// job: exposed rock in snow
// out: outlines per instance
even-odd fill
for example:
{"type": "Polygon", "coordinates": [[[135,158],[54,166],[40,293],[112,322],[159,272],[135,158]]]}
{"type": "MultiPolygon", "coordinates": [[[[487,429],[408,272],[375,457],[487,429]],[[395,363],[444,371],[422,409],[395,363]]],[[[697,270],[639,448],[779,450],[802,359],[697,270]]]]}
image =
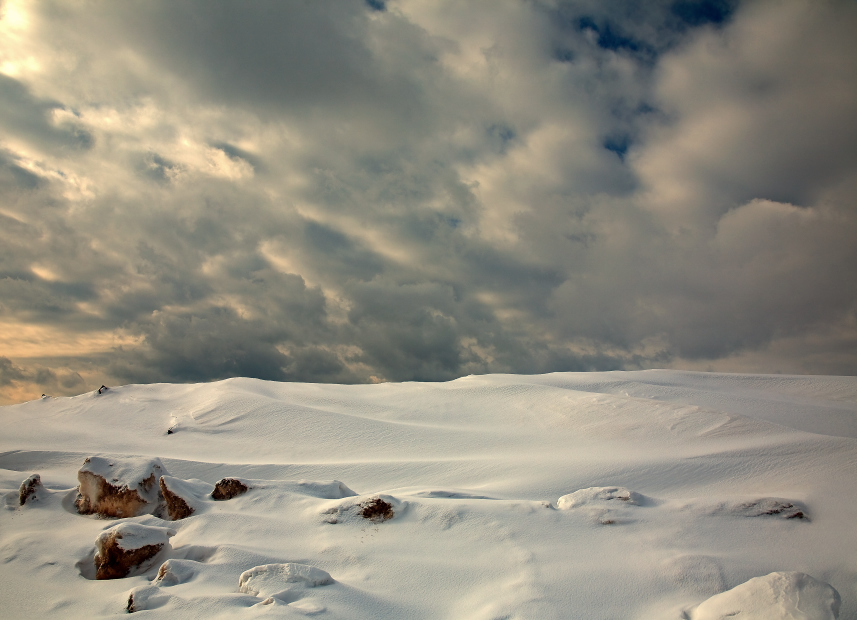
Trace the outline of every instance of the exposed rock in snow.
{"type": "Polygon", "coordinates": [[[79,497],[74,504],[81,514],[98,514],[104,516],[124,518],[152,512],[157,508],[159,497],[158,479],[168,472],[159,459],[131,459],[115,460],[98,457],[88,457],[78,473],[79,487],[79,497]]]}
{"type": "Polygon", "coordinates": [[[210,484],[198,480],[188,481],[168,476],[162,476],[159,480],[159,486],[165,502],[167,514],[171,520],[180,520],[192,515],[198,508],[204,496],[211,494],[212,488],[210,484]]]}
{"type": "Polygon", "coordinates": [[[715,509],[715,513],[727,513],[749,517],[772,516],[788,519],[808,520],[807,509],[803,504],[794,500],[787,500],[778,498],[764,497],[738,501],[725,502],[715,509]]]}
{"type": "Polygon", "coordinates": [[[356,518],[360,520],[366,519],[379,523],[393,518],[402,511],[407,503],[385,494],[371,496],[351,497],[332,505],[328,504],[327,508],[321,512],[326,522],[332,524],[349,521],[356,518]]]}
{"type": "Polygon", "coordinates": [[[159,481],[160,489],[165,501],[168,515],[171,520],[179,520],[191,516],[195,511],[183,497],[169,488],[169,484],[165,481],[165,477],[161,477],[159,481]]]}
{"type": "Polygon", "coordinates": [[[40,475],[38,474],[32,474],[22,482],[19,491],[19,505],[22,506],[31,501],[38,499],[38,491],[43,488],[40,475]]]}
{"type": "Polygon", "coordinates": [[[169,537],[175,535],[175,531],[165,528],[143,525],[136,523],[123,522],[101,533],[96,540],[96,553],[94,559],[97,580],[122,578],[127,576],[135,569],[144,567],[147,562],[169,547],[169,537]]]}
{"type": "Polygon", "coordinates": [[[376,522],[385,521],[393,518],[394,514],[393,505],[378,497],[361,504],[361,515],[365,518],[376,522]]]}
{"type": "Polygon", "coordinates": [[[330,584],[334,582],[331,576],[325,571],[308,565],[295,563],[260,565],[242,573],[239,579],[239,591],[245,593],[262,598],[276,598],[288,603],[295,601],[302,598],[301,590],[330,584]]]}
{"type": "Polygon", "coordinates": [[[607,501],[616,500],[632,505],[640,505],[644,503],[645,497],[638,493],[634,492],[622,487],[589,487],[560,497],[557,502],[557,507],[561,510],[566,510],[575,508],[590,504],[600,504],[607,501]]]}
{"type": "Polygon", "coordinates": [[[689,618],[693,620],[811,620],[834,620],[839,617],[840,597],[837,591],[830,585],[801,572],[775,572],[764,576],[754,578],[732,589],[709,598],[690,613],[689,618]]]}
{"type": "Polygon", "coordinates": [[[248,491],[250,487],[240,480],[235,478],[224,478],[216,483],[215,487],[211,495],[213,499],[221,501],[231,499],[248,491]]]}

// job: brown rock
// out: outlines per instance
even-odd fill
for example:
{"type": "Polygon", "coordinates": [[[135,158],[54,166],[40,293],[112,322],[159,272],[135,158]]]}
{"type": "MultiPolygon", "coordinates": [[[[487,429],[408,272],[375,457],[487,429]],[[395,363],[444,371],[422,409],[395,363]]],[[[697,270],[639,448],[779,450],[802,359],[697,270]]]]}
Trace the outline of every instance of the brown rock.
{"type": "Polygon", "coordinates": [[[248,491],[249,487],[237,479],[231,478],[225,478],[216,483],[214,491],[212,493],[212,498],[216,500],[229,500],[248,491]]]}
{"type": "Polygon", "coordinates": [[[131,571],[157,555],[169,545],[168,537],[175,533],[171,530],[132,523],[122,523],[100,534],[96,542],[96,552],[94,559],[96,570],[96,579],[103,580],[127,577],[131,571]]]}
{"type": "Polygon", "coordinates": [[[19,491],[19,503],[22,507],[29,501],[35,500],[37,492],[42,486],[39,474],[33,474],[22,482],[19,491]]]}
{"type": "Polygon", "coordinates": [[[168,514],[171,520],[179,520],[190,516],[195,512],[193,507],[190,506],[185,499],[176,493],[169,489],[164,477],[162,476],[159,481],[160,489],[165,501],[168,514]]]}
{"type": "Polygon", "coordinates": [[[123,518],[153,512],[160,501],[157,479],[167,471],[158,459],[151,459],[114,461],[100,457],[88,457],[78,473],[79,493],[75,505],[81,514],[98,514],[103,516],[123,518]]]}
{"type": "Polygon", "coordinates": [[[385,521],[394,517],[393,505],[380,498],[375,498],[360,505],[362,509],[360,514],[365,518],[376,522],[385,521]]]}

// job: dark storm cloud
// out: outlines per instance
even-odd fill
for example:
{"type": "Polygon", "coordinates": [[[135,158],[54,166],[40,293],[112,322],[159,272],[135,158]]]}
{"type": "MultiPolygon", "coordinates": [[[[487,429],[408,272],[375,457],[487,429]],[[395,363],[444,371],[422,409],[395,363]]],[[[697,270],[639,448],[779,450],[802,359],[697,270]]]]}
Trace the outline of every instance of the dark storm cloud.
{"type": "Polygon", "coordinates": [[[51,112],[63,109],[63,105],[58,102],[33,96],[26,86],[13,78],[0,74],[0,123],[7,134],[22,136],[42,147],[55,148],[87,149],[92,146],[93,136],[75,121],[73,114],[69,115],[71,119],[61,123],[51,123],[51,112]]]}
{"type": "Polygon", "coordinates": [[[841,343],[857,341],[857,148],[856,8],[847,2],[680,0],[641,3],[550,0],[440,3],[420,1],[104,3],[96,7],[58,2],[10,3],[0,21],[0,200],[0,375],[6,395],[46,389],[69,393],[115,381],[202,381],[238,375],[299,381],[444,380],[468,373],[641,368],[666,365],[727,370],[857,372],[857,359],[841,343]]]}
{"type": "Polygon", "coordinates": [[[12,363],[12,361],[4,357],[0,357],[0,386],[9,386],[13,381],[23,379],[25,375],[23,371],[12,363]]]}

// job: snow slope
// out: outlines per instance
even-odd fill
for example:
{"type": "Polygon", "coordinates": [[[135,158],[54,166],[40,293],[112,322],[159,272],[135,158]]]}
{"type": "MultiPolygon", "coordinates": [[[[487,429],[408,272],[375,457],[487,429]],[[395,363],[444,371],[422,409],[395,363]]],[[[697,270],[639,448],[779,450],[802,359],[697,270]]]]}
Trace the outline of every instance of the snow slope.
{"type": "MultiPolygon", "coordinates": [[[[829,583],[841,598],[840,620],[857,620],[857,378],[642,371],[630,372],[471,376],[450,382],[341,386],[235,379],[200,385],[131,385],[69,398],[49,398],[0,408],[0,616],[11,618],[93,618],[124,614],[132,590],[143,618],[409,618],[672,619],[717,617],[714,610],[747,598],[750,586],[696,609],[704,600],[775,571],[791,575],[784,583],[811,585],[819,600],[832,601],[829,583]],[[118,460],[159,458],[170,475],[201,491],[193,500],[196,513],[176,522],[145,514],[125,521],[174,530],[169,549],[130,578],[94,581],[92,565],[96,537],[118,522],[75,513],[77,470],[93,455],[118,460]],[[250,492],[219,503],[203,493],[224,476],[250,481],[250,492]],[[380,496],[394,508],[392,520],[363,519],[359,506],[380,496]],[[35,472],[46,487],[24,506],[18,506],[18,485],[35,472]]],[[[733,618],[761,618],[748,612],[733,618]]]]}

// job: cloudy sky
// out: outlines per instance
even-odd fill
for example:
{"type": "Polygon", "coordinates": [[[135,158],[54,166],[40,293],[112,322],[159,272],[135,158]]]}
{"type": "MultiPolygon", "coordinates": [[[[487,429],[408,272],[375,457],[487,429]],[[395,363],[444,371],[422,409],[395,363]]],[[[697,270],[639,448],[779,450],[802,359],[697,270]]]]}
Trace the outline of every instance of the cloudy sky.
{"type": "Polygon", "coordinates": [[[105,383],[206,381],[240,375],[276,380],[324,382],[432,381],[488,372],[530,373],[663,367],[742,372],[857,374],[857,3],[849,0],[484,0],[293,0],[251,3],[203,0],[118,2],[2,0],[0,29],[0,402],[83,392],[105,383]]]}

